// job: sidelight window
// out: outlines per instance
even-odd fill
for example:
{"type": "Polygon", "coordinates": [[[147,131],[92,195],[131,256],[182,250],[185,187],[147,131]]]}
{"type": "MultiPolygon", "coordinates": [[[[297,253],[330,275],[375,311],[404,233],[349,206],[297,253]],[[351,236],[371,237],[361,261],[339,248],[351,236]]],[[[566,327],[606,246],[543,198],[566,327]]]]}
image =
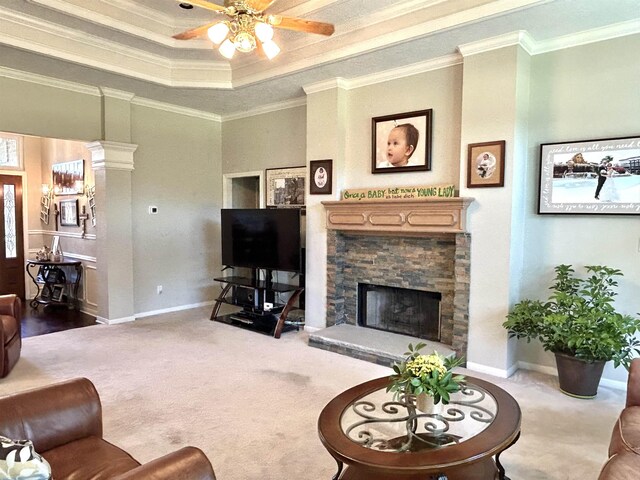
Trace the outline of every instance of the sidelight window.
{"type": "Polygon", "coordinates": [[[3,197],[4,199],[4,230],[5,236],[4,240],[5,246],[5,258],[17,258],[16,218],[16,210],[15,189],[15,185],[4,185],[3,197]]]}

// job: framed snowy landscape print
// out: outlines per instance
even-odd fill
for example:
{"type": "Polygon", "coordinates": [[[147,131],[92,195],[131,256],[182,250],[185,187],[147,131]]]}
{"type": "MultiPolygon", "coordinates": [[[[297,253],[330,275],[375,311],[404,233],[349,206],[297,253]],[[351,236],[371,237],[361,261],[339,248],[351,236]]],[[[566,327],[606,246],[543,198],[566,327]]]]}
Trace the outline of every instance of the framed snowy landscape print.
{"type": "Polygon", "coordinates": [[[538,214],[619,214],[640,215],[640,136],[589,140],[561,143],[541,144],[538,214]]]}

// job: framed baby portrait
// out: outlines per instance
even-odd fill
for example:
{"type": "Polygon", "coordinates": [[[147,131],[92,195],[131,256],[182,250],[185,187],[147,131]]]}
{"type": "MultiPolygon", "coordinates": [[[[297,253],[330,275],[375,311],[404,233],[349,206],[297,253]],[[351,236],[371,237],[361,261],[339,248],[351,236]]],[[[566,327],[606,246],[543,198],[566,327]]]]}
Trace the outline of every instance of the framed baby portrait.
{"type": "Polygon", "coordinates": [[[332,160],[316,160],[314,161],[310,161],[310,194],[332,194],[332,160]]]}
{"type": "Polygon", "coordinates": [[[538,206],[538,214],[577,214],[640,215],[640,136],[631,137],[611,138],[542,144],[540,152],[540,176],[538,206]]]}
{"type": "Polygon", "coordinates": [[[467,188],[490,187],[500,187],[504,186],[505,163],[505,140],[499,141],[469,144],[468,147],[467,172],[467,188]]]}
{"type": "Polygon", "coordinates": [[[393,173],[431,170],[432,116],[432,109],[424,110],[384,116],[372,118],[372,173],[393,173]]]}

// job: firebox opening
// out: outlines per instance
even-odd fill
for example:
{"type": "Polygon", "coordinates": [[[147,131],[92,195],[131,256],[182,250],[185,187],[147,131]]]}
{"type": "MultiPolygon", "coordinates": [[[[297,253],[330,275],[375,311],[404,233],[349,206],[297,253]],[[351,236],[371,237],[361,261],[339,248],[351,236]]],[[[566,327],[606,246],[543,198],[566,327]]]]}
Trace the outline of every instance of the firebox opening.
{"type": "Polygon", "coordinates": [[[362,326],[416,337],[434,341],[440,341],[440,313],[441,293],[369,284],[358,283],[358,325],[362,326]]]}

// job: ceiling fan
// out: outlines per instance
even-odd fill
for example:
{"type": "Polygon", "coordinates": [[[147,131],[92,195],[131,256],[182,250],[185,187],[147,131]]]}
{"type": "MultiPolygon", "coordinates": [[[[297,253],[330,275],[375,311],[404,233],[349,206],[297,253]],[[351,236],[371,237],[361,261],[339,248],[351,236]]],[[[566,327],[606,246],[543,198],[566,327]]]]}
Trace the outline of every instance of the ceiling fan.
{"type": "Polygon", "coordinates": [[[272,60],[281,50],[273,40],[273,27],[329,36],[334,33],[334,25],[326,23],[265,13],[265,10],[274,4],[276,0],[225,0],[223,6],[204,0],[194,0],[182,1],[178,0],[181,6],[192,5],[228,16],[225,20],[216,21],[185,31],[172,37],[179,40],[187,40],[207,35],[212,42],[219,46],[220,53],[227,58],[231,59],[236,51],[245,52],[250,52],[256,49],[272,60]]]}

